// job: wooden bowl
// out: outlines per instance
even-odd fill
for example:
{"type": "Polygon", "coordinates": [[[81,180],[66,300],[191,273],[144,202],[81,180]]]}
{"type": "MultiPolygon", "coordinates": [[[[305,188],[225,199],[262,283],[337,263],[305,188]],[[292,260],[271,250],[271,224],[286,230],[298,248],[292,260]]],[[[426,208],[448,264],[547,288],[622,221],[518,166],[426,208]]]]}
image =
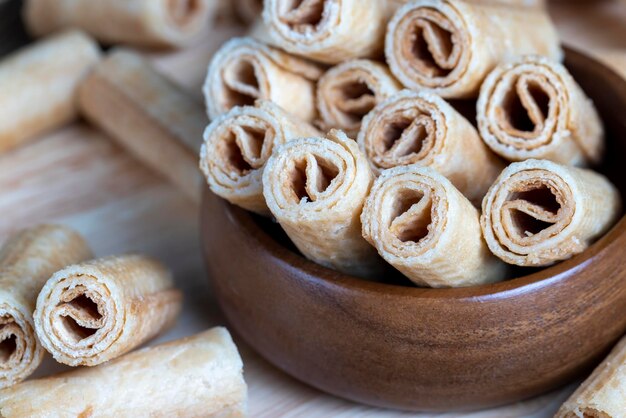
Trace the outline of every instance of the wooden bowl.
{"type": "MultiPolygon", "coordinates": [[[[420,411],[469,410],[513,402],[549,391],[589,371],[626,330],[626,219],[622,219],[608,234],[582,254],[545,270],[521,271],[524,276],[501,283],[461,289],[421,289],[393,277],[392,284],[373,283],[347,276],[314,264],[297,253],[278,227],[226,203],[207,191],[202,208],[202,233],[208,270],[218,301],[233,329],[270,362],[300,380],[331,394],[370,405],[420,411]]],[[[605,122],[608,146],[607,160],[600,170],[610,177],[626,197],[626,164],[621,163],[626,154],[626,83],[613,72],[581,54],[568,50],[566,65],[597,106],[605,122]]]]}

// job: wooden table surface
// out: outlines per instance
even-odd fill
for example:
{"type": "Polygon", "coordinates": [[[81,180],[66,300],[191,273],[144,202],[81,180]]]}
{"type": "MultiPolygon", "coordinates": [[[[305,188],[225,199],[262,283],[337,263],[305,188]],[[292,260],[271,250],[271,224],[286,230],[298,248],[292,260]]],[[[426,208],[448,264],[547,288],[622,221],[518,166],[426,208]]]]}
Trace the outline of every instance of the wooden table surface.
{"type": "MultiPolygon", "coordinates": [[[[201,260],[198,230],[198,208],[182,194],[124,152],[103,134],[80,122],[32,142],[23,148],[0,156],[0,242],[16,229],[43,222],[58,222],[72,226],[84,234],[98,256],[134,251],[148,254],[160,259],[173,269],[177,283],[186,293],[185,307],[177,326],[150,344],[173,339],[225,323],[212,298],[201,260]]],[[[302,384],[272,367],[235,336],[245,363],[245,376],[249,386],[249,415],[255,417],[394,417],[398,416],[487,418],[522,417],[550,417],[574,388],[575,384],[535,399],[493,410],[462,414],[420,415],[370,408],[332,397],[302,384]]],[[[590,53],[616,57],[622,48],[626,58],[626,6],[618,0],[590,1],[577,2],[563,1],[551,4],[551,11],[565,42],[590,53]],[[611,49],[610,54],[604,54],[604,49],[611,49]]],[[[223,24],[211,31],[202,43],[186,50],[172,53],[150,53],[150,57],[159,69],[201,98],[200,89],[211,54],[224,40],[243,31],[223,24]]],[[[48,357],[36,375],[47,375],[63,368],[48,357]]]]}

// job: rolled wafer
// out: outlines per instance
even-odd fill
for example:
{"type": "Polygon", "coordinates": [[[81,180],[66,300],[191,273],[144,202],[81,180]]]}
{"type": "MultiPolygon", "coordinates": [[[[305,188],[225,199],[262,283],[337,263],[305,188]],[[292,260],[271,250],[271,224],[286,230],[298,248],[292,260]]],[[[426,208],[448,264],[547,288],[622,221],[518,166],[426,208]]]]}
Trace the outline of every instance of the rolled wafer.
{"type": "Polygon", "coordinates": [[[302,1],[284,0],[265,0],[263,18],[275,45],[285,50],[323,63],[336,64],[352,58],[372,58],[382,55],[387,20],[396,6],[391,2],[376,0],[306,0],[302,1]]]}
{"type": "Polygon", "coordinates": [[[111,135],[113,139],[133,154],[141,161],[169,180],[195,201],[199,202],[201,198],[201,176],[197,167],[197,157],[202,141],[202,133],[208,120],[203,108],[191,95],[158,73],[150,64],[137,54],[126,50],[118,49],[110,53],[89,75],[79,87],[79,102],[82,113],[93,123],[111,135]]]}
{"type": "Polygon", "coordinates": [[[28,377],[40,365],[45,351],[36,337],[32,314],[39,291],[53,273],[69,264],[80,262],[91,257],[91,251],[81,236],[69,228],[57,225],[42,225],[20,231],[10,238],[0,250],[0,388],[8,387],[28,377]]]}
{"type": "Polygon", "coordinates": [[[453,186],[451,182],[432,168],[415,165],[410,165],[384,170],[374,183],[361,215],[363,236],[375,247],[383,258],[419,286],[440,287],[462,287],[494,282],[505,278],[506,266],[490,253],[482,237],[478,210],[453,186]]]}
{"type": "Polygon", "coordinates": [[[93,40],[80,32],[73,31],[60,34],[25,47],[0,61],[0,123],[0,153],[15,147],[32,138],[64,125],[77,117],[77,109],[75,97],[77,88],[80,81],[98,60],[100,55],[98,47],[93,40]]]}
{"type": "Polygon", "coordinates": [[[238,17],[242,20],[247,23],[252,23],[261,17],[263,9],[263,0],[236,0],[232,3],[238,17]]]}
{"type": "Polygon", "coordinates": [[[546,266],[580,253],[611,227],[619,215],[621,208],[619,192],[604,176],[593,171],[559,164],[546,160],[530,160],[513,163],[502,172],[483,200],[481,222],[483,233],[489,247],[493,253],[507,263],[523,266],[546,266]]]}
{"type": "Polygon", "coordinates": [[[263,176],[263,191],[268,207],[287,234],[304,256],[320,264],[348,274],[371,278],[381,272],[383,263],[376,255],[375,250],[361,237],[361,225],[359,217],[373,179],[373,175],[364,156],[353,141],[342,132],[333,130],[325,137],[302,138],[293,140],[278,147],[268,161],[263,176]]]}
{"type": "Polygon", "coordinates": [[[227,42],[215,53],[209,66],[206,80],[203,88],[209,119],[214,119],[236,106],[251,105],[258,99],[271,100],[283,108],[288,109],[295,115],[307,121],[313,121],[317,114],[315,103],[315,83],[322,73],[321,68],[316,65],[247,37],[248,38],[234,38],[227,42]]]}
{"type": "Polygon", "coordinates": [[[33,315],[37,335],[45,349],[59,362],[73,366],[93,366],[115,358],[133,349],[173,324],[181,308],[182,293],[174,289],[170,273],[163,265],[149,258],[135,255],[104,258],[70,266],[55,273],[43,287],[37,299],[36,309],[33,315]]]}
{"type": "Polygon", "coordinates": [[[294,138],[316,136],[322,135],[313,126],[291,115],[273,103],[260,100],[253,106],[236,107],[213,121],[204,132],[204,142],[200,154],[200,166],[212,191],[232,203],[265,216],[271,214],[265,202],[262,180],[263,169],[274,148],[294,138]]]}
{"type": "Polygon", "coordinates": [[[160,345],[139,350],[105,364],[91,368],[80,368],[58,375],[25,382],[0,392],[0,414],[6,418],[29,417],[33,418],[108,417],[162,417],[211,418],[244,417],[246,412],[247,388],[242,373],[243,364],[236,347],[226,329],[219,327],[199,334],[160,345]]]}
{"type": "Polygon", "coordinates": [[[480,138],[472,124],[441,98],[431,93],[403,90],[377,105],[364,119],[357,140],[367,156],[375,172],[401,165],[418,164],[432,167],[445,176],[469,199],[478,204],[492,183],[504,167],[502,161],[493,154],[480,138]]]}
{"type": "Polygon", "coordinates": [[[562,55],[556,30],[544,7],[528,7],[484,1],[442,0],[417,0],[406,4],[398,9],[388,26],[385,44],[385,54],[391,71],[405,87],[414,90],[426,89],[447,98],[461,98],[476,97],[483,80],[496,65],[518,55],[531,54],[544,55],[559,61],[562,55]]]}
{"type": "Polygon", "coordinates": [[[352,137],[357,136],[363,117],[368,113],[379,103],[400,90],[401,86],[384,64],[369,60],[358,59],[345,62],[334,67],[327,71],[320,79],[317,86],[317,102],[322,126],[326,129],[336,128],[342,130],[352,137]]]}
{"type": "Polygon", "coordinates": [[[603,127],[594,105],[562,64],[539,56],[527,56],[499,66],[491,72],[482,85],[477,106],[477,118],[480,134],[489,147],[498,154],[511,161],[520,161],[531,158],[552,160],[560,163],[572,165],[586,165],[599,163],[604,148],[603,127]]]}
{"type": "Polygon", "coordinates": [[[592,374],[571,396],[562,406],[554,418],[621,418],[626,415],[626,336],[617,345],[605,360],[596,368],[592,374]]]}
{"type": "Polygon", "coordinates": [[[181,46],[189,43],[199,36],[208,23],[212,14],[217,11],[218,1],[212,0],[26,0],[24,10],[24,18],[28,31],[35,36],[43,36],[63,28],[70,27],[80,28],[102,42],[112,44],[120,43],[139,46],[160,47],[181,46]]]}

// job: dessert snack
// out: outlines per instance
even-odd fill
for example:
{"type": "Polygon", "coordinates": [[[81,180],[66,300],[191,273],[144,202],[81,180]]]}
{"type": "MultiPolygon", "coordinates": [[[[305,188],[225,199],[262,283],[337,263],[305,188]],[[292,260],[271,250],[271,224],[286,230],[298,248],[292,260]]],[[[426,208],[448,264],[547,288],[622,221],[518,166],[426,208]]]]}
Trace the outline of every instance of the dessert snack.
{"type": "Polygon", "coordinates": [[[0,153],[15,147],[32,138],[59,127],[75,119],[77,115],[77,109],[75,97],[77,88],[80,81],[98,60],[100,55],[98,47],[92,39],[80,32],[72,31],[62,33],[40,41],[24,48],[3,59],[0,63],[0,123],[0,153]]]}
{"type": "Polygon", "coordinates": [[[263,193],[262,176],[264,167],[274,148],[297,137],[319,136],[320,134],[313,126],[293,116],[270,101],[260,100],[253,106],[236,107],[213,121],[204,132],[204,142],[200,154],[200,166],[212,191],[232,203],[254,212],[264,215],[270,215],[263,193]]]}
{"type": "Polygon", "coordinates": [[[26,0],[24,11],[24,18],[29,32],[37,37],[68,27],[80,28],[102,42],[111,44],[120,43],[139,46],[160,47],[181,46],[194,40],[200,35],[208,22],[212,13],[217,10],[218,1],[214,0],[26,0]]]}
{"type": "Polygon", "coordinates": [[[70,266],[55,273],[47,282],[38,296],[34,319],[37,335],[45,349],[59,362],[73,366],[85,365],[92,366],[108,361],[133,349],[173,324],[181,308],[182,293],[174,289],[170,272],[157,261],[139,255],[128,255],[104,258],[70,266]]]}
{"type": "Polygon", "coordinates": [[[235,345],[226,329],[218,327],[191,337],[184,338],[160,345],[139,350],[105,364],[91,368],[80,368],[55,376],[25,382],[0,392],[0,413],[4,418],[30,417],[35,418],[54,417],[133,417],[148,416],[156,418],[184,417],[189,418],[232,418],[245,416],[247,396],[247,389],[242,373],[242,361],[235,345]]]}
{"type": "Polygon", "coordinates": [[[382,271],[382,263],[371,246],[361,237],[361,225],[359,216],[373,180],[373,175],[366,159],[355,143],[342,132],[333,130],[325,137],[302,138],[293,140],[278,147],[268,161],[263,176],[263,192],[269,209],[299,250],[308,258],[320,264],[348,274],[372,278],[382,271]]]}
{"type": "Polygon", "coordinates": [[[8,387],[28,377],[40,365],[45,351],[36,337],[32,315],[39,291],[53,273],[69,264],[80,262],[91,257],[91,251],[81,236],[69,228],[57,225],[41,225],[20,231],[10,238],[0,250],[0,388],[8,387]]]}
{"type": "Polygon", "coordinates": [[[207,122],[207,118],[203,108],[193,97],[160,74],[146,61],[137,54],[126,50],[116,49],[107,56],[89,75],[79,87],[79,102],[82,113],[93,123],[101,128],[120,144],[147,165],[168,179],[195,201],[199,202],[201,198],[201,176],[197,168],[197,156],[201,146],[201,136],[207,122]]]}
{"type": "Polygon", "coordinates": [[[398,9],[388,26],[385,44],[385,53],[390,70],[404,86],[412,90],[428,90],[447,98],[461,98],[476,97],[482,82],[488,73],[497,65],[515,56],[527,54],[544,55],[554,60],[560,60],[562,55],[556,30],[544,8],[518,6],[489,1],[417,0],[406,4],[398,9]]]}
{"type": "Polygon", "coordinates": [[[387,20],[393,7],[385,1],[375,0],[306,0],[302,1],[282,0],[265,0],[263,18],[275,45],[287,51],[329,64],[334,64],[353,58],[370,58],[379,56],[382,52],[387,20]]]}
{"type": "Polygon", "coordinates": [[[539,56],[527,56],[499,66],[491,72],[482,85],[477,107],[477,120],[481,136],[493,151],[509,160],[520,161],[531,158],[552,160],[560,163],[574,165],[586,165],[599,163],[604,147],[602,123],[591,100],[587,96],[562,64],[539,56]]]}
{"type": "Polygon", "coordinates": [[[481,222],[484,236],[491,251],[505,262],[522,266],[547,266],[581,252],[611,227],[619,215],[621,207],[619,192],[604,176],[593,171],[559,164],[546,160],[530,160],[513,163],[502,172],[483,200],[481,222]]]}
{"type": "Polygon", "coordinates": [[[227,42],[215,53],[209,66],[206,80],[203,88],[208,114],[212,120],[236,106],[251,105],[258,99],[271,100],[283,108],[288,109],[295,115],[307,121],[313,121],[317,114],[315,103],[315,83],[322,73],[321,67],[250,38],[234,38],[227,42]]]}
{"type": "Polygon", "coordinates": [[[328,70],[320,79],[317,86],[317,102],[322,126],[326,129],[336,128],[344,131],[349,137],[355,137],[358,133],[363,117],[368,113],[379,103],[401,89],[400,85],[384,64],[369,60],[359,59],[344,62],[328,70]]]}
{"type": "Polygon", "coordinates": [[[432,167],[445,176],[466,196],[478,205],[489,187],[504,167],[502,161],[493,154],[480,138],[473,125],[443,99],[431,93],[403,90],[379,104],[364,118],[357,140],[376,172],[401,165],[418,164],[432,167]]]}
{"type": "Polygon", "coordinates": [[[592,374],[571,396],[558,411],[554,418],[622,418],[626,410],[626,336],[618,344],[609,355],[595,370],[592,374]]]}
{"type": "Polygon", "coordinates": [[[504,279],[507,267],[489,252],[481,234],[478,210],[453,186],[451,182],[432,168],[415,165],[410,165],[384,170],[374,183],[361,215],[363,236],[375,247],[383,258],[419,286],[442,287],[460,287],[489,283],[504,279]]]}

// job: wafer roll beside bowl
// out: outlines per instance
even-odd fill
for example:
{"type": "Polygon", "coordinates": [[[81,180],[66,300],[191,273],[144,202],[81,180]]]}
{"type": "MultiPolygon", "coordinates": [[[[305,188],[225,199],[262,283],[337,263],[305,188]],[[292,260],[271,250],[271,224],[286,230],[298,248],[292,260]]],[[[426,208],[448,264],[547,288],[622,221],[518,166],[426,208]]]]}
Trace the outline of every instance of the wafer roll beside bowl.
{"type": "Polygon", "coordinates": [[[617,345],[605,360],[596,368],[592,374],[570,397],[562,406],[554,418],[622,418],[626,412],[626,336],[617,345]]]}
{"type": "Polygon", "coordinates": [[[212,120],[236,106],[251,105],[258,99],[270,100],[282,107],[291,111],[295,115],[309,122],[315,120],[317,113],[315,102],[315,83],[322,74],[322,69],[316,65],[250,38],[234,38],[227,42],[215,53],[209,66],[203,90],[209,116],[212,120]]]}
{"type": "Polygon", "coordinates": [[[160,74],[141,56],[128,50],[114,49],[86,78],[80,86],[78,96],[81,113],[91,122],[109,134],[119,144],[155,171],[161,174],[196,202],[200,202],[201,176],[197,167],[197,156],[201,146],[203,131],[208,121],[202,104],[187,92],[160,74]]]}
{"type": "Polygon", "coordinates": [[[477,96],[482,82],[489,72],[497,65],[518,55],[531,54],[544,55],[554,60],[562,60],[562,55],[556,30],[544,8],[527,7],[491,2],[479,2],[444,0],[418,0],[410,2],[398,9],[388,26],[385,44],[385,54],[391,71],[405,87],[414,90],[428,90],[447,98],[468,98],[477,96]]]}
{"type": "Polygon", "coordinates": [[[138,346],[173,324],[181,308],[182,293],[174,288],[170,273],[161,263],[138,254],[104,258],[70,266],[57,272],[49,279],[38,296],[34,319],[37,334],[44,347],[59,362],[73,366],[93,366],[115,358],[138,346]]]}
{"type": "Polygon", "coordinates": [[[80,28],[102,42],[109,44],[125,44],[143,47],[162,47],[183,46],[198,38],[210,21],[210,16],[217,11],[219,2],[214,0],[25,0],[24,17],[28,31],[35,36],[43,36],[67,27],[80,28]]]}
{"type": "Polygon", "coordinates": [[[100,54],[97,44],[85,34],[77,31],[71,31],[62,33],[27,46],[2,59],[0,65],[0,153],[21,145],[27,141],[73,121],[78,115],[76,103],[76,92],[80,82],[94,64],[99,60],[100,54]]]}
{"type": "Polygon", "coordinates": [[[601,236],[614,224],[621,212],[621,199],[618,191],[604,176],[593,171],[559,164],[546,160],[531,160],[512,164],[503,171],[483,200],[481,222],[484,236],[491,251],[505,262],[522,266],[548,266],[582,252],[595,240],[601,236]]]}
{"type": "Polygon", "coordinates": [[[377,105],[363,120],[357,140],[360,147],[365,153],[376,172],[398,166],[416,164],[432,167],[445,176],[466,196],[478,205],[489,187],[504,167],[503,162],[493,154],[480,138],[473,125],[443,99],[431,93],[403,90],[377,105]]]}
{"type": "Polygon", "coordinates": [[[200,166],[212,191],[216,194],[232,203],[254,212],[267,216],[271,215],[264,198],[262,181],[263,169],[274,148],[295,138],[321,135],[313,126],[297,118],[270,101],[259,100],[255,106],[236,107],[213,121],[204,132],[204,142],[200,154],[200,166]]]}
{"type": "Polygon", "coordinates": [[[53,273],[69,264],[76,263],[91,258],[91,252],[87,244],[79,234],[71,229],[60,225],[41,225],[19,231],[7,240],[0,250],[0,388],[8,387],[28,377],[39,365],[43,359],[44,350],[36,336],[32,313],[34,309],[38,293],[53,273]]]}
{"type": "Polygon", "coordinates": [[[490,73],[482,86],[477,106],[477,120],[481,136],[492,150],[504,158],[513,161],[520,161],[531,158],[552,160],[560,163],[574,165],[592,165],[600,162],[604,148],[604,138],[602,122],[592,102],[562,64],[539,56],[527,56],[499,66],[490,73]]]}
{"type": "Polygon", "coordinates": [[[482,237],[478,210],[443,176],[431,168],[418,165],[396,167],[383,171],[374,184],[365,205],[361,216],[363,236],[375,247],[383,258],[419,286],[440,287],[462,287],[495,282],[505,278],[506,265],[491,254],[482,237]]]}
{"type": "Polygon", "coordinates": [[[296,2],[289,0],[265,0],[263,18],[275,45],[287,51],[327,64],[335,64],[354,58],[372,58],[382,55],[386,25],[392,5],[380,0],[308,0],[296,2]]]}
{"type": "Polygon", "coordinates": [[[226,329],[218,327],[193,336],[136,351],[120,358],[94,368],[79,368],[59,375],[28,381],[0,392],[0,412],[4,418],[30,417],[34,418],[61,417],[115,417],[126,418],[143,417],[166,418],[174,417],[197,418],[233,418],[246,416],[247,389],[242,372],[243,364],[236,347],[226,329]]]}
{"type": "Polygon", "coordinates": [[[317,86],[317,101],[321,124],[326,129],[336,128],[343,130],[348,136],[355,137],[358,133],[363,117],[368,113],[379,103],[400,90],[401,86],[384,64],[369,60],[359,59],[344,62],[328,70],[320,79],[317,86]]]}
{"type": "Polygon", "coordinates": [[[303,255],[319,264],[345,273],[372,279],[383,270],[383,263],[374,250],[361,235],[360,214],[374,177],[366,159],[355,143],[342,132],[333,130],[324,137],[300,138],[279,146],[267,163],[263,175],[263,191],[268,207],[281,226],[303,255]]]}

